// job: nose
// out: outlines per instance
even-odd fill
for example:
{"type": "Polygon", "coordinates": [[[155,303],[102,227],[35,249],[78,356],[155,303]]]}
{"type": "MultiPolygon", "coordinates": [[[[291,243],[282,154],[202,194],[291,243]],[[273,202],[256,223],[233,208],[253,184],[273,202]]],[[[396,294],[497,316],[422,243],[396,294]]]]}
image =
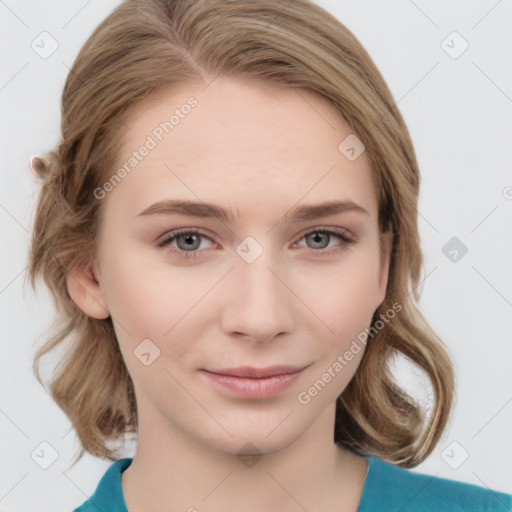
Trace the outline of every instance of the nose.
{"type": "Polygon", "coordinates": [[[286,278],[287,274],[265,250],[254,262],[248,263],[241,258],[236,260],[234,269],[229,274],[227,286],[223,291],[224,299],[222,317],[222,328],[225,333],[251,339],[258,343],[265,343],[273,340],[277,335],[292,332],[295,325],[293,310],[295,297],[286,278]]]}

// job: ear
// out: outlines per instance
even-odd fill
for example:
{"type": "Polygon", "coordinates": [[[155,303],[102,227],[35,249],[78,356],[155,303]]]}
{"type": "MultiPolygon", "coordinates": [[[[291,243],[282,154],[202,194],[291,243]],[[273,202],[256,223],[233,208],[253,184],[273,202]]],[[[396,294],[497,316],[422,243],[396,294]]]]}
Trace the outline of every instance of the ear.
{"type": "Polygon", "coordinates": [[[94,270],[93,266],[89,264],[85,266],[76,268],[68,274],[66,280],[68,292],[75,304],[85,313],[89,316],[99,319],[105,319],[109,317],[110,313],[96,276],[99,272],[94,270]]]}

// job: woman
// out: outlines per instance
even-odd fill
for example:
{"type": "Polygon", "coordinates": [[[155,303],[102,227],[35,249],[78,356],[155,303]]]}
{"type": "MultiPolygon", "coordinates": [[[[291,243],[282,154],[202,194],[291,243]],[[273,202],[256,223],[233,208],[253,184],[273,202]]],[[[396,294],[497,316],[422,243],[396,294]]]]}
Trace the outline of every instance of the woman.
{"type": "Polygon", "coordinates": [[[511,510],[511,496],[476,486],[409,472],[432,452],[448,421],[454,393],[454,373],[448,352],[414,305],[422,263],[417,224],[419,170],[407,128],[380,73],[355,37],[334,17],[307,0],[214,1],[126,0],[97,29],[80,52],[67,79],[62,100],[62,142],[39,163],[46,178],[36,212],[29,270],[32,281],[42,275],[58,303],[63,326],[36,355],[34,370],[40,357],[70,336],[73,344],[51,386],[53,397],[69,417],[86,452],[114,461],[93,495],[78,511],[260,510],[357,511],[511,510]],[[396,383],[389,366],[397,356],[406,356],[426,374],[433,390],[431,411],[427,411],[396,383]],[[135,457],[120,460],[109,444],[133,432],[138,437],[135,457]]]}

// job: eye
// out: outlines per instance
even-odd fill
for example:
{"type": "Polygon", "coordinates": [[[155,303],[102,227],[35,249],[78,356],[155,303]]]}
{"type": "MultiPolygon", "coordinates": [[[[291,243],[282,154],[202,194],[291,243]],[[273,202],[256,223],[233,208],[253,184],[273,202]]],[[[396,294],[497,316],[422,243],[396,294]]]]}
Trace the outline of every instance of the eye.
{"type": "Polygon", "coordinates": [[[206,239],[213,243],[213,240],[202,232],[197,230],[176,230],[168,234],[168,235],[165,239],[157,244],[157,247],[162,248],[172,245],[175,240],[178,249],[172,249],[172,252],[179,257],[186,258],[193,258],[199,256],[199,251],[198,250],[201,245],[201,239],[206,239]]]}
{"type": "Polygon", "coordinates": [[[347,231],[338,229],[322,229],[324,228],[311,231],[302,236],[301,240],[304,239],[311,244],[307,246],[313,249],[315,253],[319,253],[320,256],[326,256],[331,255],[344,249],[348,245],[352,245],[356,243],[356,241],[347,231]],[[341,241],[341,243],[327,251],[329,244],[333,239],[333,238],[341,241]]]}

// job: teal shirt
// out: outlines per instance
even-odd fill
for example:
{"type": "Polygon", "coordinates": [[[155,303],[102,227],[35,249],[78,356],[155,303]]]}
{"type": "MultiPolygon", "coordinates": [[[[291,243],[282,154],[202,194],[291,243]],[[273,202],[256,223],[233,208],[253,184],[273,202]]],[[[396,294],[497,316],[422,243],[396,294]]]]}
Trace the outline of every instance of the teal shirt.
{"type": "MultiPolygon", "coordinates": [[[[368,457],[369,467],[357,512],[508,512],[512,512],[512,495],[491,490],[475,485],[408,471],[372,456],[368,457]]],[[[130,457],[113,462],[100,481],[95,492],[90,499],[72,512],[129,512],[124,499],[121,482],[121,473],[133,462],[130,457]]]]}

